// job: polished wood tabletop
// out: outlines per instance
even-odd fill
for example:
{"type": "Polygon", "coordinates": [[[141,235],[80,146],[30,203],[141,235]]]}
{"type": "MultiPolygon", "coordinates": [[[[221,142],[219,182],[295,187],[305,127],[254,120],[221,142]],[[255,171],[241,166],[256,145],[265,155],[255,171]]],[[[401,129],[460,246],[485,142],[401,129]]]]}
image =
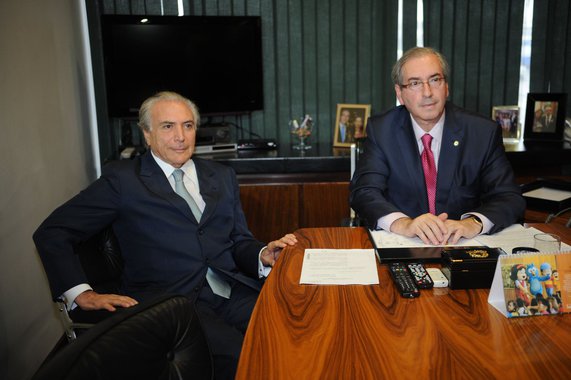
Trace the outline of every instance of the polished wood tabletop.
{"type": "MultiPolygon", "coordinates": [[[[238,368],[237,379],[430,379],[571,379],[571,314],[508,319],[487,302],[489,290],[452,290],[445,288],[422,290],[420,298],[408,299],[400,297],[385,265],[378,265],[379,285],[320,286],[299,284],[304,250],[308,248],[371,248],[366,229],[349,227],[303,229],[296,231],[298,245],[285,249],[264,285],[247,331],[238,368]]],[[[552,230],[549,225],[541,225],[542,230],[564,234],[563,241],[570,243],[571,229],[552,230]]]]}

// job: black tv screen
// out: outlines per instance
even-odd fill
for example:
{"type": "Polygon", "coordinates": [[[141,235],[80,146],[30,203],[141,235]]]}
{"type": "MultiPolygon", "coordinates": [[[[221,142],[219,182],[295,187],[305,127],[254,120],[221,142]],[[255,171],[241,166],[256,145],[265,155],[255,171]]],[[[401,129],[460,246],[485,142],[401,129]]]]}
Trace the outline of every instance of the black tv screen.
{"type": "Polygon", "coordinates": [[[202,115],[246,113],[263,108],[263,84],[261,38],[261,18],[256,16],[141,16],[103,15],[102,22],[103,51],[108,111],[111,117],[129,117],[136,116],[142,101],[156,92],[166,90],[176,91],[194,101],[202,115]]]}

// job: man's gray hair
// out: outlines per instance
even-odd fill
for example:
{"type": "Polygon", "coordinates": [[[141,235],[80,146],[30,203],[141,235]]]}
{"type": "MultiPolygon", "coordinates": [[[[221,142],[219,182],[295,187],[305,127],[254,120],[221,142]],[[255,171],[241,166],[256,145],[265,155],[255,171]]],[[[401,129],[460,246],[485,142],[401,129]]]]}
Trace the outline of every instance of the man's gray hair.
{"type": "Polygon", "coordinates": [[[432,48],[426,47],[415,47],[406,51],[396,63],[393,67],[392,72],[392,80],[395,85],[403,85],[402,69],[405,63],[412,58],[416,58],[432,54],[436,56],[440,62],[444,79],[448,82],[449,74],[449,67],[448,63],[446,59],[441,53],[436,50],[432,48]]]}
{"type": "Polygon", "coordinates": [[[143,132],[147,132],[151,131],[151,110],[154,104],[159,101],[178,101],[187,105],[194,115],[195,127],[198,128],[200,121],[200,117],[197,106],[191,101],[185,97],[175,92],[167,91],[163,91],[155,94],[144,101],[139,110],[139,117],[138,126],[143,132]]]}

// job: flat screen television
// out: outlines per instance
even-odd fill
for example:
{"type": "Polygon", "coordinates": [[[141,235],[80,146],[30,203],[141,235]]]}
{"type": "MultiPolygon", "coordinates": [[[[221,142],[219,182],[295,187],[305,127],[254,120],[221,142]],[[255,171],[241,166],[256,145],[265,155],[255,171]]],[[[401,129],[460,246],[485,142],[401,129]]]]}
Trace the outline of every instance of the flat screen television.
{"type": "Polygon", "coordinates": [[[102,39],[107,101],[109,117],[135,117],[142,101],[158,91],[167,90],[176,91],[194,101],[203,115],[240,114],[263,109],[263,85],[261,31],[261,18],[257,16],[144,16],[102,15],[102,39]]]}

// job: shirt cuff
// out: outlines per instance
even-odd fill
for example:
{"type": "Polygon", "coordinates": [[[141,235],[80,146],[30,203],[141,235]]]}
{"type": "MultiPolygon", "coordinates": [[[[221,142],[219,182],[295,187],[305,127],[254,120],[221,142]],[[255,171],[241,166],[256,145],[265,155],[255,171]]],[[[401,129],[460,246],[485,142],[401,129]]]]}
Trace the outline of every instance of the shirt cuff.
{"type": "Polygon", "coordinates": [[[409,217],[408,216],[401,212],[395,212],[388,214],[378,219],[377,224],[377,229],[382,229],[389,232],[391,231],[390,228],[393,222],[394,222],[398,219],[405,217],[409,217]]]}
{"type": "Polygon", "coordinates": [[[84,292],[89,290],[93,290],[92,287],[87,284],[80,284],[63,293],[62,298],[65,303],[68,310],[72,310],[76,308],[77,306],[74,301],[78,295],[84,292]]]}
{"type": "Polygon", "coordinates": [[[263,251],[268,247],[266,246],[265,246],[259,251],[258,260],[258,274],[259,278],[266,277],[268,276],[271,271],[272,267],[268,267],[264,266],[261,260],[261,255],[263,251]]]}
{"type": "Polygon", "coordinates": [[[461,216],[461,220],[465,219],[471,216],[475,216],[479,218],[482,222],[483,225],[482,230],[479,235],[487,234],[494,226],[494,224],[486,217],[480,213],[474,212],[471,212],[464,214],[461,216]]]}

